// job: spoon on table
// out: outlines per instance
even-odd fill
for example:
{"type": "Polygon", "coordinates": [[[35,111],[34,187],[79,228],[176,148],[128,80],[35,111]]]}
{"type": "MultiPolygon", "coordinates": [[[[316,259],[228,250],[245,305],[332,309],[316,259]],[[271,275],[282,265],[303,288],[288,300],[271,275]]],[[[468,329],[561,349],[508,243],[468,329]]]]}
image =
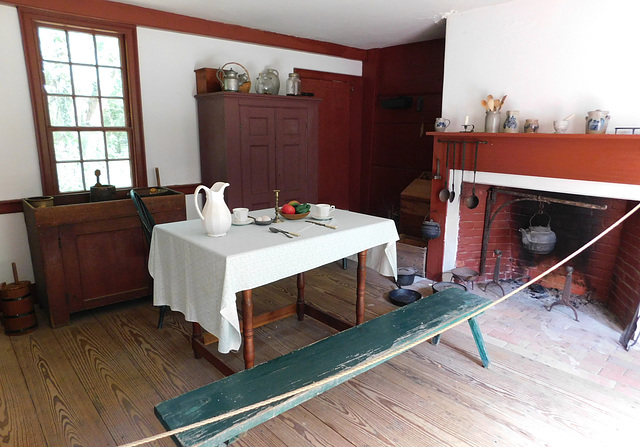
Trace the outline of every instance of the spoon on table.
{"type": "Polygon", "coordinates": [[[445,186],[440,190],[439,195],[439,199],[441,202],[445,202],[449,199],[450,193],[448,189],[448,167],[449,155],[450,143],[448,140],[447,142],[446,156],[445,167],[445,186]]]}
{"type": "Polygon", "coordinates": [[[270,227],[269,230],[274,233],[280,233],[284,235],[289,238],[294,238],[289,233],[283,230],[278,229],[274,227],[270,227]]]}

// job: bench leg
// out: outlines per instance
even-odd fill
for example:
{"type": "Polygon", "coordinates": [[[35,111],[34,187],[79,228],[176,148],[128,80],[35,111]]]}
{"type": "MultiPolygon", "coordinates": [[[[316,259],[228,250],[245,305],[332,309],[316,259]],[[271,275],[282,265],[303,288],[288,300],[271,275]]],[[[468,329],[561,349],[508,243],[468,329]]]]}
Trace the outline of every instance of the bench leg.
{"type": "Polygon", "coordinates": [[[243,330],[243,355],[246,369],[252,368],[254,365],[255,352],[254,354],[253,325],[253,313],[252,290],[250,289],[242,292],[242,308],[243,330]]]}
{"type": "Polygon", "coordinates": [[[305,284],[305,277],[304,272],[297,274],[297,303],[296,301],[297,307],[297,316],[299,321],[303,321],[305,312],[305,298],[304,294],[305,284]]]}
{"type": "Polygon", "coordinates": [[[431,344],[434,345],[438,345],[438,344],[440,340],[441,334],[439,334],[435,336],[431,339],[431,344]]]}
{"type": "Polygon", "coordinates": [[[468,319],[468,322],[472,333],[484,367],[488,368],[490,364],[490,360],[488,356],[482,335],[478,324],[474,318],[468,319]]]}

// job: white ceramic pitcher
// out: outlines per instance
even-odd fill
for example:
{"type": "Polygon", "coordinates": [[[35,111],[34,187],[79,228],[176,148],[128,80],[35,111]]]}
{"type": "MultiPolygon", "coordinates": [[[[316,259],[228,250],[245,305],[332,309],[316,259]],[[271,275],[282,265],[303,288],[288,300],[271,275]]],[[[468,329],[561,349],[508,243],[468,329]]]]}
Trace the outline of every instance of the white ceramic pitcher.
{"type": "Polygon", "coordinates": [[[230,184],[223,182],[217,182],[210,188],[200,184],[195,190],[194,199],[196,210],[203,224],[206,234],[212,237],[220,237],[225,235],[231,226],[232,222],[231,213],[224,200],[224,190],[230,184]],[[206,195],[206,202],[201,212],[198,200],[198,195],[200,190],[204,191],[206,195]]]}

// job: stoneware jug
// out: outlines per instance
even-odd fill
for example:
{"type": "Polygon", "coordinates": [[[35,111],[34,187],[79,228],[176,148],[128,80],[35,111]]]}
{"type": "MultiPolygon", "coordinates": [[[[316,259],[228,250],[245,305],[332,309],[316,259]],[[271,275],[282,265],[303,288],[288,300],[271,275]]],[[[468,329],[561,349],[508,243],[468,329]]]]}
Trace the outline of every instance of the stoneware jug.
{"type": "Polygon", "coordinates": [[[232,218],[231,213],[224,200],[224,190],[230,184],[223,182],[216,182],[211,188],[201,185],[196,188],[194,195],[194,201],[196,210],[202,222],[204,228],[207,235],[213,237],[220,237],[225,235],[231,226],[232,222],[232,218]],[[206,196],[206,201],[201,212],[198,200],[198,195],[200,190],[204,191],[206,196]]]}
{"type": "Polygon", "coordinates": [[[605,134],[607,129],[608,124],[610,117],[608,111],[603,111],[597,108],[597,110],[588,112],[586,119],[586,134],[605,134]]]}

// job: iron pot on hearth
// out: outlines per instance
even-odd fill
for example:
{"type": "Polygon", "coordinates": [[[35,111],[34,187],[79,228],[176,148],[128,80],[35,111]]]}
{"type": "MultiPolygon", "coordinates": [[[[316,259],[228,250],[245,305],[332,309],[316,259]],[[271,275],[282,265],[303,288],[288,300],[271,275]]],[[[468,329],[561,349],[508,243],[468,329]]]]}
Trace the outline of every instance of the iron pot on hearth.
{"type": "Polygon", "coordinates": [[[519,228],[522,236],[522,242],[525,249],[536,254],[547,254],[551,252],[555,246],[556,242],[556,234],[550,229],[550,222],[551,218],[548,214],[539,212],[533,215],[530,220],[530,227],[527,229],[519,228]],[[536,226],[532,224],[532,220],[537,215],[546,215],[548,219],[546,226],[536,226]]]}

